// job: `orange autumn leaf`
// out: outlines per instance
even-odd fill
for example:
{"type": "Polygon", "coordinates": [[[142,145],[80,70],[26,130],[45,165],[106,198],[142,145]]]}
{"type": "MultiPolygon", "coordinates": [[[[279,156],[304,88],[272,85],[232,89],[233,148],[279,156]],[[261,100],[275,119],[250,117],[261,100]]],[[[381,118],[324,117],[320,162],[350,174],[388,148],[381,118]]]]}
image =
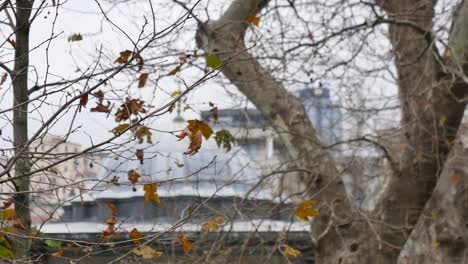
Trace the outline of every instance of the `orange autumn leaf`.
{"type": "Polygon", "coordinates": [[[189,253],[192,247],[192,243],[190,241],[186,240],[183,234],[179,234],[178,236],[178,240],[183,246],[183,252],[187,254],[189,253]]]}
{"type": "Polygon", "coordinates": [[[114,227],[113,225],[109,225],[108,228],[103,231],[102,234],[103,237],[107,237],[114,234],[114,227]]]}
{"type": "Polygon", "coordinates": [[[145,184],[143,188],[145,195],[144,194],[145,203],[149,203],[152,200],[158,204],[161,202],[157,193],[157,188],[158,184],[157,183],[153,183],[151,184],[145,184]]]}
{"type": "Polygon", "coordinates": [[[309,217],[315,217],[320,215],[319,211],[318,211],[312,207],[316,204],[316,202],[311,200],[306,200],[308,201],[305,201],[299,205],[295,212],[295,215],[304,221],[309,221],[309,217]]]}
{"type": "Polygon", "coordinates": [[[137,244],[141,243],[141,239],[144,238],[144,235],[139,232],[136,228],[133,228],[130,233],[129,236],[130,239],[136,244],[137,244]]]}

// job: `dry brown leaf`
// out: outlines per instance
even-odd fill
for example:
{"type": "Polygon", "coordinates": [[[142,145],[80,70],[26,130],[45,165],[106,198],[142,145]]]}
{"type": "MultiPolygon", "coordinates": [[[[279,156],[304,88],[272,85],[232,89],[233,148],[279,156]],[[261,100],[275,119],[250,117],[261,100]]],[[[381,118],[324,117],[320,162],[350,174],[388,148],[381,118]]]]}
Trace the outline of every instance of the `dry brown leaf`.
{"type": "Polygon", "coordinates": [[[136,152],[136,156],[140,161],[141,164],[144,164],[144,150],[142,149],[137,149],[136,152]]]}
{"type": "Polygon", "coordinates": [[[138,248],[134,250],[133,249],[133,253],[137,255],[142,256],[143,259],[150,259],[154,258],[159,257],[162,255],[162,252],[157,251],[152,248],[151,247],[146,245],[143,245],[138,248]]]}
{"type": "Polygon", "coordinates": [[[140,175],[139,173],[132,169],[133,170],[128,171],[128,179],[132,184],[136,184],[138,182],[140,175]]]}
{"type": "Polygon", "coordinates": [[[146,84],[149,74],[147,73],[143,73],[139,76],[138,83],[138,88],[143,88],[146,84]]]}

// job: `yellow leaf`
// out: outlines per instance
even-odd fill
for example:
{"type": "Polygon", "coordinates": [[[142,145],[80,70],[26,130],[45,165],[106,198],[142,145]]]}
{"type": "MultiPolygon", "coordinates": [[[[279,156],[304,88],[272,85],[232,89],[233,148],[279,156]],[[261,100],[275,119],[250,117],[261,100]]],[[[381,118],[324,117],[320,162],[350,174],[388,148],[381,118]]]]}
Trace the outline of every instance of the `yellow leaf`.
{"type": "Polygon", "coordinates": [[[179,95],[180,93],[180,91],[175,91],[171,93],[171,97],[175,97],[179,95]]]}
{"type": "Polygon", "coordinates": [[[137,255],[142,256],[143,259],[150,259],[154,258],[159,257],[162,255],[162,252],[159,252],[155,250],[149,246],[145,245],[143,245],[136,249],[132,252],[137,255]]]}
{"type": "Polygon", "coordinates": [[[129,237],[135,244],[139,244],[140,243],[142,238],[144,238],[144,235],[139,232],[136,228],[133,228],[130,233],[129,236],[129,237]]]}
{"type": "Polygon", "coordinates": [[[256,16],[248,16],[247,19],[247,21],[254,25],[258,27],[260,22],[260,18],[256,16]]]}
{"type": "Polygon", "coordinates": [[[447,57],[452,57],[453,55],[452,51],[450,50],[452,49],[448,49],[444,52],[444,56],[447,57]]]}
{"type": "Polygon", "coordinates": [[[300,204],[296,210],[295,213],[296,216],[305,221],[309,221],[309,217],[315,217],[320,215],[319,211],[318,211],[312,207],[316,204],[316,202],[311,200],[307,200],[300,204]]]}
{"type": "Polygon", "coordinates": [[[283,243],[282,248],[284,256],[289,257],[298,257],[301,253],[300,251],[289,246],[283,243]]]}
{"type": "Polygon", "coordinates": [[[130,124],[125,123],[127,124],[123,124],[116,126],[118,127],[113,128],[111,132],[115,134],[115,135],[119,135],[123,133],[130,125],[130,124]]]}
{"type": "Polygon", "coordinates": [[[145,202],[148,203],[152,200],[156,202],[158,205],[160,202],[159,197],[157,193],[157,188],[158,184],[157,183],[154,183],[150,184],[145,184],[143,188],[143,189],[145,193],[145,202]]]}
{"type": "Polygon", "coordinates": [[[192,247],[192,243],[190,241],[186,240],[183,234],[179,234],[178,239],[178,240],[183,246],[183,252],[187,254],[189,253],[192,247]]]}
{"type": "Polygon", "coordinates": [[[51,255],[55,258],[58,258],[62,256],[64,252],[64,249],[62,248],[60,248],[59,251],[56,252],[51,255]]]}
{"type": "Polygon", "coordinates": [[[15,219],[15,210],[13,209],[7,209],[1,212],[0,213],[0,219],[7,220],[5,221],[10,221],[15,219]]]}
{"type": "Polygon", "coordinates": [[[440,242],[436,242],[438,241],[432,243],[432,247],[436,247],[435,248],[440,246],[440,242]]]}

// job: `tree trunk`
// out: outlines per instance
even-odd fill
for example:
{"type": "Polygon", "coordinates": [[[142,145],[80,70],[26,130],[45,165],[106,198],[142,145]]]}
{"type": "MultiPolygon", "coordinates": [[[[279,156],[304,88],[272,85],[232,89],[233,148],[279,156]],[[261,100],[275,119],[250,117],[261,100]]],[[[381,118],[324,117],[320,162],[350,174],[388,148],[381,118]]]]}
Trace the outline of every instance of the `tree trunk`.
{"type": "MultiPolygon", "coordinates": [[[[27,102],[28,98],[28,77],[29,55],[29,37],[30,25],[29,18],[31,13],[32,1],[24,0],[18,0],[16,3],[16,29],[15,34],[16,38],[15,53],[15,59],[13,75],[13,87],[14,99],[13,126],[15,154],[18,158],[15,165],[15,178],[30,172],[30,162],[27,151],[24,147],[28,140],[28,106],[27,102]]],[[[28,236],[31,224],[29,193],[30,180],[28,175],[14,180],[14,184],[16,189],[17,194],[13,197],[16,216],[28,230],[15,229],[16,235],[11,237],[15,259],[24,261],[28,259],[31,246],[31,239],[23,236],[28,236]]]]}

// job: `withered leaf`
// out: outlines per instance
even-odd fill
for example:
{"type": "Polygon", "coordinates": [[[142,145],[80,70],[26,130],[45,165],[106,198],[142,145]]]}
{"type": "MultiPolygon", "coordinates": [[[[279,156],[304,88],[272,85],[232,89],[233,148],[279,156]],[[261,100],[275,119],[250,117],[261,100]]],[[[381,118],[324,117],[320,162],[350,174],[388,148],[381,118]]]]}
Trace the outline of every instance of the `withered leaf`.
{"type": "Polygon", "coordinates": [[[137,149],[136,152],[136,156],[140,161],[141,164],[144,164],[144,150],[142,149],[137,149]]]}
{"type": "Polygon", "coordinates": [[[88,95],[90,94],[86,93],[84,94],[80,97],[79,112],[81,112],[81,108],[84,107],[82,108],[86,108],[86,106],[88,102],[88,95]]]}
{"type": "Polygon", "coordinates": [[[183,234],[179,234],[178,236],[178,240],[183,246],[183,252],[186,254],[188,254],[192,248],[192,243],[190,241],[186,240],[183,234]]]}
{"type": "Polygon", "coordinates": [[[97,103],[96,107],[90,109],[91,112],[95,112],[108,113],[111,111],[110,108],[110,103],[109,101],[107,105],[103,105],[102,103],[97,103]]]}
{"type": "Polygon", "coordinates": [[[145,203],[149,203],[152,200],[158,204],[160,203],[160,200],[158,195],[157,192],[158,183],[154,183],[150,184],[145,184],[143,188],[145,195],[144,194],[145,203]]]}
{"type": "Polygon", "coordinates": [[[115,63],[119,63],[122,64],[127,63],[129,58],[132,54],[132,51],[128,50],[127,50],[120,52],[120,56],[116,59],[115,63]]]}
{"type": "Polygon", "coordinates": [[[136,184],[138,182],[140,175],[140,174],[133,169],[129,171],[128,172],[128,179],[132,184],[136,184]]]}
{"type": "Polygon", "coordinates": [[[143,259],[150,259],[158,257],[159,257],[164,253],[155,250],[149,246],[145,245],[143,245],[138,248],[133,250],[133,253],[137,255],[142,256],[143,259]]]}
{"type": "Polygon", "coordinates": [[[141,239],[144,238],[144,235],[139,232],[136,228],[133,228],[129,234],[129,238],[136,244],[137,244],[141,243],[141,239]]]}
{"type": "Polygon", "coordinates": [[[143,88],[146,84],[149,74],[147,73],[143,73],[139,76],[138,83],[138,88],[143,88]]]}

